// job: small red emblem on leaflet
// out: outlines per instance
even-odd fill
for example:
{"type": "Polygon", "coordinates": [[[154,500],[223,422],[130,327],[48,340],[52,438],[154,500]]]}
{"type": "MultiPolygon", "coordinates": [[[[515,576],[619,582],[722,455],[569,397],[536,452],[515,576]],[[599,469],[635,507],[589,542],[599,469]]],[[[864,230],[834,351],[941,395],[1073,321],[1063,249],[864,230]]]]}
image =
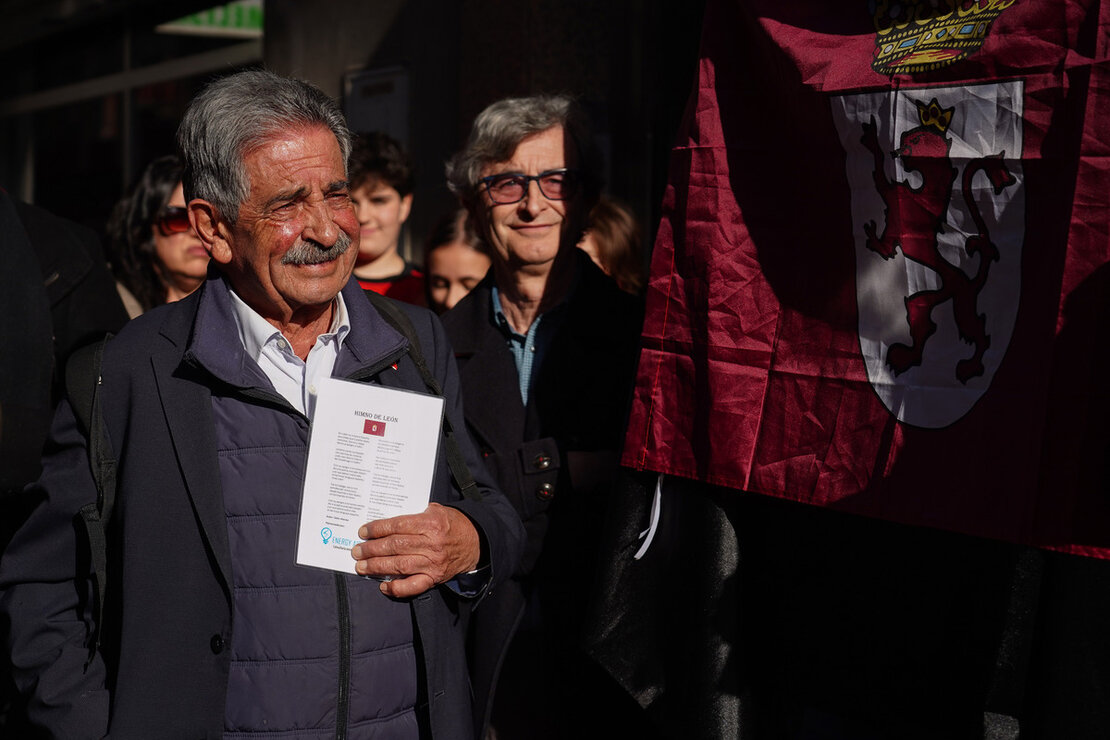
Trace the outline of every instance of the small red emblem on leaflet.
{"type": "Polygon", "coordinates": [[[386,424],[385,422],[366,420],[364,423],[364,433],[376,436],[384,436],[386,424]]]}

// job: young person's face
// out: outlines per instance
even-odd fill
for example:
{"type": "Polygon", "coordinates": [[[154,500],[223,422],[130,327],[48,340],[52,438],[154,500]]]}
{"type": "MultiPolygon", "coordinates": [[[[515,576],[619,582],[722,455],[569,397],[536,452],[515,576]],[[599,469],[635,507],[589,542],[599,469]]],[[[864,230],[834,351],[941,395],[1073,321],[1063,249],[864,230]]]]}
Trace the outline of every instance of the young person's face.
{"type": "Polygon", "coordinates": [[[402,226],[409,216],[412,202],[412,193],[402,197],[395,188],[379,181],[371,181],[352,192],[351,197],[360,226],[360,244],[357,265],[368,264],[397,251],[402,226]]]}
{"type": "Polygon", "coordinates": [[[431,307],[438,313],[442,313],[452,308],[480,282],[490,268],[490,257],[460,241],[438,247],[428,254],[426,276],[431,307]]]}

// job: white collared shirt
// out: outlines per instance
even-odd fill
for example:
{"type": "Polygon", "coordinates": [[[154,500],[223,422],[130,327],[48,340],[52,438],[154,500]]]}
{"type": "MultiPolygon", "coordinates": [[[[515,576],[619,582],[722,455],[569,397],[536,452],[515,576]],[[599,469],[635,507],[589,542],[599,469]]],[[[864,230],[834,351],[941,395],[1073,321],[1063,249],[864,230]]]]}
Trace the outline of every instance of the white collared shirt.
{"type": "Polygon", "coordinates": [[[273,385],[275,390],[295,408],[311,419],[315,407],[316,385],[322,379],[331,377],[343,340],[351,328],[342,293],[336,295],[336,309],[328,332],[319,336],[310,351],[306,363],[294,353],[290,342],[272,325],[251,308],[232,289],[231,294],[240,339],[248,357],[254,360],[273,385]]]}

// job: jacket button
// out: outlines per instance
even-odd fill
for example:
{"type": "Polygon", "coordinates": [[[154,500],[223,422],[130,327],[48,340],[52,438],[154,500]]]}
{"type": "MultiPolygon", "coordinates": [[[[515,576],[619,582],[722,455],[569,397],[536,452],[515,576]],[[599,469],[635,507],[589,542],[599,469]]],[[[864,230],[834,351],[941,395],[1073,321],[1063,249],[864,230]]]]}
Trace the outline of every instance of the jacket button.
{"type": "Polygon", "coordinates": [[[545,483],[536,488],[536,497],[543,501],[547,501],[554,497],[555,491],[555,486],[550,483],[545,483]]]}
{"type": "Polygon", "coordinates": [[[538,470],[546,470],[551,466],[552,458],[549,456],[541,453],[534,458],[533,465],[538,470]]]}
{"type": "Polygon", "coordinates": [[[225,647],[225,643],[223,638],[220,634],[212,635],[210,642],[210,646],[212,653],[217,655],[221,653],[225,647]]]}

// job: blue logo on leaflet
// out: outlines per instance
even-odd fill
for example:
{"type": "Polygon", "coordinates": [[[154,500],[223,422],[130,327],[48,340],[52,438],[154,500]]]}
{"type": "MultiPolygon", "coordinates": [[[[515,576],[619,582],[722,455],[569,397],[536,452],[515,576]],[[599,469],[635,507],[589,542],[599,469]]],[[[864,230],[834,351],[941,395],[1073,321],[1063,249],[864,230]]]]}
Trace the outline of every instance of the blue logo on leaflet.
{"type": "Polygon", "coordinates": [[[327,527],[321,528],[320,534],[325,545],[327,545],[333,534],[332,530],[327,527]]]}

